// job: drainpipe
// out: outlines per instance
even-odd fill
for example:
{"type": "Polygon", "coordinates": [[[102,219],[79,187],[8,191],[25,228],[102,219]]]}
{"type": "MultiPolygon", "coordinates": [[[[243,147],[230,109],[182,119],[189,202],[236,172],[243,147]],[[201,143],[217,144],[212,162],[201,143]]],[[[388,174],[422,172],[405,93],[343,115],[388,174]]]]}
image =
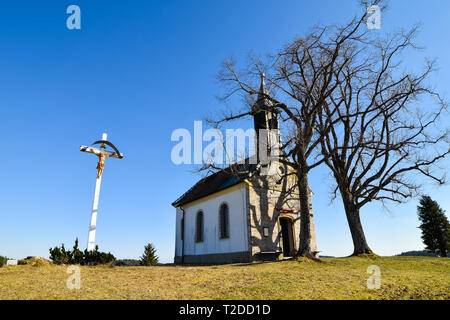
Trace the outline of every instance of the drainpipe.
{"type": "Polygon", "coordinates": [[[184,263],[184,251],[185,233],[185,211],[180,205],[180,209],[182,210],[182,214],[181,235],[182,246],[181,261],[182,266],[184,263]]]}

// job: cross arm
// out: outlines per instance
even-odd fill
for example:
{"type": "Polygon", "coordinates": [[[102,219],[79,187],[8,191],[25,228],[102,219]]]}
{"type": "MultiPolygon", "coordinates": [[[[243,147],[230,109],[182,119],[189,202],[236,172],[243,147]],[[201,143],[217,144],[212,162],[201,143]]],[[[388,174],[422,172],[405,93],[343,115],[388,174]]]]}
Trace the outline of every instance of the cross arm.
{"type": "Polygon", "coordinates": [[[100,149],[82,145],[81,147],[80,145],[80,151],[90,153],[92,153],[98,156],[99,155],[102,153],[107,157],[119,158],[119,159],[123,158],[123,154],[122,153],[118,153],[106,150],[100,150],[100,149]]]}

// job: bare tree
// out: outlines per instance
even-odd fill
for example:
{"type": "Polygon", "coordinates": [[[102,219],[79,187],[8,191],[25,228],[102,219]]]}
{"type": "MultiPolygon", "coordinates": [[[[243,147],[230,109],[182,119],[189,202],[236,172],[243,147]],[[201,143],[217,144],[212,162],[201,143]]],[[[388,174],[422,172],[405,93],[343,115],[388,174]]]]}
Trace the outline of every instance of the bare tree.
{"type": "Polygon", "coordinates": [[[436,181],[440,184],[444,183],[444,176],[437,166],[438,162],[450,153],[448,138],[449,130],[445,127],[439,127],[439,120],[446,109],[446,105],[442,98],[427,85],[427,81],[434,70],[434,63],[428,61],[423,71],[416,74],[406,69],[402,70],[402,59],[407,50],[416,48],[413,42],[418,27],[414,27],[408,32],[402,32],[389,36],[385,40],[369,41],[363,37],[348,39],[345,44],[346,50],[342,50],[342,59],[346,61],[341,73],[334,74],[338,88],[326,99],[319,117],[319,129],[322,138],[320,142],[324,161],[331,170],[336,182],[335,196],[339,191],[343,202],[354,245],[354,255],[373,253],[367,243],[360,219],[360,209],[369,202],[376,200],[402,202],[409,198],[418,194],[420,185],[416,178],[419,174],[436,181]]]}
{"type": "MultiPolygon", "coordinates": [[[[301,225],[299,255],[311,255],[310,217],[308,203],[308,173],[314,168],[324,163],[331,169],[336,181],[335,195],[341,194],[355,247],[354,254],[372,253],[366,241],[360,220],[359,212],[361,207],[373,200],[391,200],[400,202],[418,193],[420,185],[410,173],[419,173],[440,183],[444,182],[436,164],[450,152],[448,146],[448,130],[442,130],[437,124],[446,107],[444,100],[426,84],[435,65],[430,61],[419,75],[401,68],[402,56],[406,49],[415,48],[412,40],[418,28],[388,36],[383,41],[372,31],[367,29],[365,23],[368,15],[366,11],[359,18],[355,18],[346,25],[315,28],[308,34],[291,42],[265,64],[255,58],[244,70],[237,71],[233,60],[226,61],[218,79],[228,85],[229,90],[224,99],[240,94],[246,99],[246,110],[224,113],[220,119],[212,121],[216,124],[254,115],[261,110],[255,109],[256,96],[269,100],[272,108],[281,114],[283,143],[280,161],[291,168],[296,175],[300,201],[301,225]],[[272,93],[256,90],[255,81],[264,72],[272,93]]],[[[365,8],[375,5],[381,5],[383,1],[361,1],[365,8]]]]}

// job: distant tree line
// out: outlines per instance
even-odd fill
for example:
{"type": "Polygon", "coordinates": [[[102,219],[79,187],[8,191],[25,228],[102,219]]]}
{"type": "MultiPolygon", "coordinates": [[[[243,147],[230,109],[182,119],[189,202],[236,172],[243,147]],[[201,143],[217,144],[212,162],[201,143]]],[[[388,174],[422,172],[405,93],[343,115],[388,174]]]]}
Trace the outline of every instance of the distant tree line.
{"type": "Polygon", "coordinates": [[[438,256],[434,253],[424,250],[416,250],[411,251],[403,252],[397,255],[398,256],[425,256],[434,257],[438,256]]]}
{"type": "Polygon", "coordinates": [[[154,244],[148,243],[144,248],[144,252],[140,259],[139,260],[133,259],[124,259],[115,261],[114,265],[117,266],[150,266],[157,265],[159,262],[159,258],[156,254],[156,248],[152,245],[154,244]]]}

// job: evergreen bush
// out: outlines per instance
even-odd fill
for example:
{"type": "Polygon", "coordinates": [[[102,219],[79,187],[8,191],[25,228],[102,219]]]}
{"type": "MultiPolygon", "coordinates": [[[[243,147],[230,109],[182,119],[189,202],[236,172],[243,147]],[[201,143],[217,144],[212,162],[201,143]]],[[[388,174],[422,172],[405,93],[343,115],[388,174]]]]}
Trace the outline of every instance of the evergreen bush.
{"type": "Polygon", "coordinates": [[[420,228],[422,231],[422,238],[423,242],[426,246],[426,250],[433,253],[438,254],[443,257],[447,257],[447,254],[450,249],[450,224],[445,214],[445,212],[436,201],[432,200],[429,196],[422,196],[418,210],[419,219],[421,223],[420,228]]]}
{"type": "Polygon", "coordinates": [[[6,265],[7,259],[6,257],[2,256],[0,256],[0,267],[3,267],[1,266],[6,265]]]}
{"type": "Polygon", "coordinates": [[[141,261],[140,259],[141,265],[148,266],[154,265],[158,264],[159,260],[158,256],[156,254],[156,250],[152,244],[150,243],[145,246],[143,255],[141,257],[141,261]]]}
{"type": "Polygon", "coordinates": [[[91,251],[86,250],[82,251],[78,249],[78,239],[76,239],[72,251],[65,249],[64,244],[60,247],[50,248],[50,259],[56,264],[69,264],[92,265],[107,264],[115,261],[115,257],[110,253],[100,252],[97,245],[95,248],[95,250],[91,251]]]}

